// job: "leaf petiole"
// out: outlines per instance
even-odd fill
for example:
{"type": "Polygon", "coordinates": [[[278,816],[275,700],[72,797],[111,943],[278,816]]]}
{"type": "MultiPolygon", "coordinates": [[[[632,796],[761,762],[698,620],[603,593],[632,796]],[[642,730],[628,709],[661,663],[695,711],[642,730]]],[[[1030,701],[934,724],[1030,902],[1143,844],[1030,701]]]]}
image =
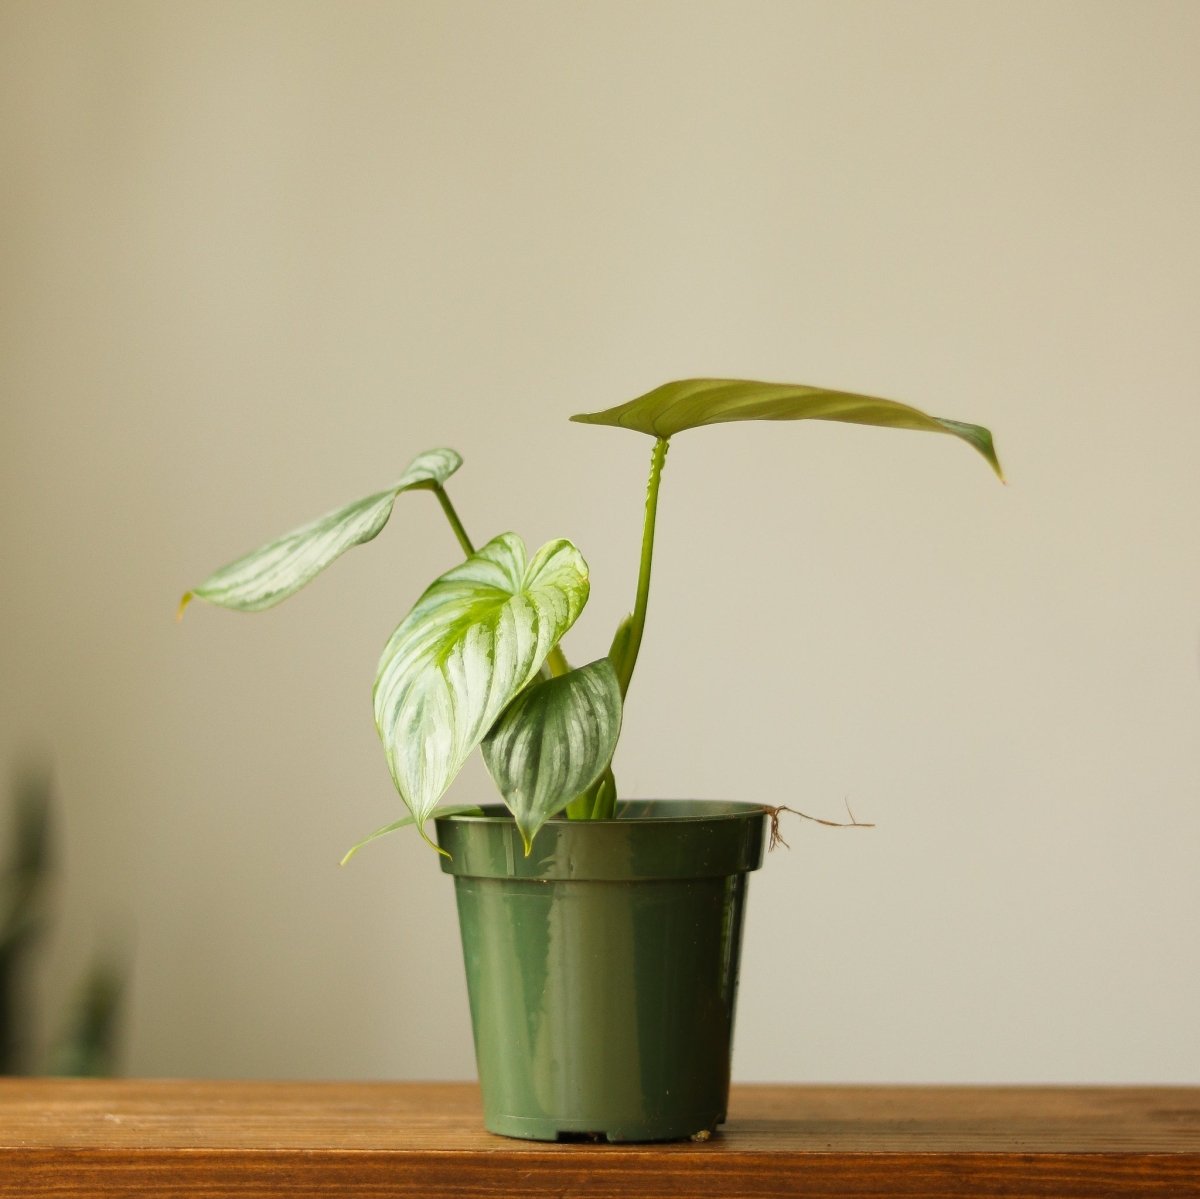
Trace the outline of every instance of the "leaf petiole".
{"type": "Polygon", "coordinates": [[[475,553],[475,548],[468,535],[444,487],[435,484],[433,489],[460,546],[468,557],[475,553]]]}
{"type": "MultiPolygon", "coordinates": [[[[658,437],[655,442],[648,481],[638,583],[634,610],[619,626],[608,655],[616,673],[622,701],[626,696],[640,648],[648,607],[658,496],[669,443],[668,438],[658,437]]],[[[610,762],[604,773],[584,792],[571,801],[564,811],[570,820],[613,819],[616,813],[617,789],[610,762]]]]}
{"type": "Polygon", "coordinates": [[[626,696],[637,659],[643,635],[648,605],[658,497],[662,473],[665,463],[669,442],[667,438],[657,437],[653,449],[647,491],[638,583],[635,605],[619,656],[621,660],[616,665],[622,698],[626,696]]]}

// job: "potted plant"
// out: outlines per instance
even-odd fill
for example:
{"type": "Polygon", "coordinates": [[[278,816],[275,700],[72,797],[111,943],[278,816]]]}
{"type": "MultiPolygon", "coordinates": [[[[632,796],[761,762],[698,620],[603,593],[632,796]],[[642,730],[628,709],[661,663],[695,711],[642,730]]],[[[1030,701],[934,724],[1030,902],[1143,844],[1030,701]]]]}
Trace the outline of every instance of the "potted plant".
{"type": "Polygon", "coordinates": [[[588,569],[577,548],[565,538],[549,542],[530,557],[519,537],[506,531],[476,548],[445,490],[462,459],[449,448],[420,453],[394,485],[321,517],[219,569],[182,598],[179,615],[193,596],[236,611],[263,611],[295,593],[347,550],[377,537],[403,491],[433,491],[461,547],[463,559],[429,585],[391,635],[379,660],[374,689],[375,720],[405,814],[353,848],[410,824],[432,845],[455,880],[486,1126],[494,1132],[536,1139],[655,1140],[708,1135],[725,1116],[739,950],[747,877],[761,862],[768,810],[763,804],[704,801],[620,801],[612,762],[647,617],[658,496],[669,442],[687,429],[732,421],[818,419],[948,434],[975,448],[1000,475],[990,433],[982,427],[934,417],[895,401],[814,387],[716,379],[689,379],[666,384],[628,403],[572,420],[632,429],[653,439],[635,604],[618,627],[606,658],[572,668],[560,643],[589,598],[588,569]],[[437,807],[454,777],[479,747],[504,803],[479,807],[437,807]]]}

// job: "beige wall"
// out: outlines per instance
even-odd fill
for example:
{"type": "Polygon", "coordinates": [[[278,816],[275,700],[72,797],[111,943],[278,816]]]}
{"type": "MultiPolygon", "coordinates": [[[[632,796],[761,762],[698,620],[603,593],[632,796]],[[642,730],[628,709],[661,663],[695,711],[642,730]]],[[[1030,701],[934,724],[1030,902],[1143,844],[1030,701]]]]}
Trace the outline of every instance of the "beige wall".
{"type": "MultiPolygon", "coordinates": [[[[406,497],[384,536],[284,608],[251,619],[197,606],[175,626],[177,594],[238,550],[390,480],[416,450],[449,443],[468,459],[453,491],[472,531],[572,536],[593,565],[593,599],[569,645],[574,657],[599,654],[632,596],[648,441],[564,419],[691,373],[776,378],[876,391],[995,428],[1011,487],[951,440],[832,426],[745,426],[681,435],[667,469],[650,627],[617,770],[629,792],[782,801],[837,819],[847,797],[871,833],[789,826],[792,845],[754,879],[735,1072],[744,1080],[1200,1080],[1197,847],[1200,843],[1200,337],[1200,6],[1188,3],[108,3],[6,2],[1,6],[0,763],[41,745],[58,763],[68,878],[46,991],[51,1015],[90,944],[136,940],[127,1069],[150,1074],[463,1077],[473,1070],[450,887],[415,837],[393,839],[339,872],[341,850],[398,811],[369,715],[374,661],[391,627],[455,549],[428,496],[406,497]]],[[[476,763],[453,793],[461,801],[487,792],[476,763]]]]}

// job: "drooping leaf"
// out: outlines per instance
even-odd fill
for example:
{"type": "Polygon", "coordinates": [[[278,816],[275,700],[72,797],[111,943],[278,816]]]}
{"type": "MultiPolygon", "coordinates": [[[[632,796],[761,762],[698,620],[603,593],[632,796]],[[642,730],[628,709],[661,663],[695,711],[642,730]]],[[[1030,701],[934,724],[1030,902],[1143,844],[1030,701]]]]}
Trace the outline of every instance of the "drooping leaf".
{"type": "MultiPolygon", "coordinates": [[[[411,813],[378,829],[350,848],[338,864],[344,866],[365,846],[386,835],[415,823],[415,818],[411,813]]],[[[434,814],[440,816],[471,814],[482,814],[482,809],[475,805],[449,805],[443,808],[438,808],[434,814]]]]}
{"type": "Polygon", "coordinates": [[[665,384],[640,397],[604,411],[572,416],[572,421],[627,428],[665,439],[690,428],[735,421],[815,419],[949,434],[964,440],[985,458],[999,477],[1003,478],[990,432],[981,426],[935,417],[896,401],[810,386],[721,379],[686,379],[665,384]]]}
{"type": "Polygon", "coordinates": [[[420,829],[466,760],[507,706],[535,677],[549,652],[574,622],[586,601],[589,588],[587,567],[577,549],[566,539],[546,543],[528,563],[524,545],[516,534],[502,534],[432,584],[394,632],[381,656],[374,691],[375,718],[397,789],[420,829]]]}
{"type": "Polygon", "coordinates": [[[434,449],[417,456],[394,485],[320,517],[217,570],[202,583],[184,595],[179,608],[180,615],[193,596],[217,605],[244,612],[256,612],[272,607],[301,589],[348,549],[374,539],[388,521],[396,498],[405,490],[438,488],[461,466],[462,458],[451,449],[434,449]]]}
{"type": "Polygon", "coordinates": [[[483,757],[519,828],[528,854],[537,830],[603,774],[615,751],[621,723],[622,703],[617,675],[606,657],[563,675],[535,683],[512,702],[483,741],[483,757]]]}

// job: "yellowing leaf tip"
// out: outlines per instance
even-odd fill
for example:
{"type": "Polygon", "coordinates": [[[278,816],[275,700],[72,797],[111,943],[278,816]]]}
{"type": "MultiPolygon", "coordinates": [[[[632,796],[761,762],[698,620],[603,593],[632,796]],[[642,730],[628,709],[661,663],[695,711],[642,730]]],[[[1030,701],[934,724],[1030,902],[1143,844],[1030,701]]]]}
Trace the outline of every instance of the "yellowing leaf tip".
{"type": "Polygon", "coordinates": [[[191,591],[187,591],[182,597],[177,609],[175,618],[176,622],[181,622],[186,608],[193,598],[195,594],[191,591]]]}
{"type": "Polygon", "coordinates": [[[433,840],[426,831],[422,822],[417,824],[418,831],[423,840],[440,855],[452,860],[452,855],[433,840]]]}

